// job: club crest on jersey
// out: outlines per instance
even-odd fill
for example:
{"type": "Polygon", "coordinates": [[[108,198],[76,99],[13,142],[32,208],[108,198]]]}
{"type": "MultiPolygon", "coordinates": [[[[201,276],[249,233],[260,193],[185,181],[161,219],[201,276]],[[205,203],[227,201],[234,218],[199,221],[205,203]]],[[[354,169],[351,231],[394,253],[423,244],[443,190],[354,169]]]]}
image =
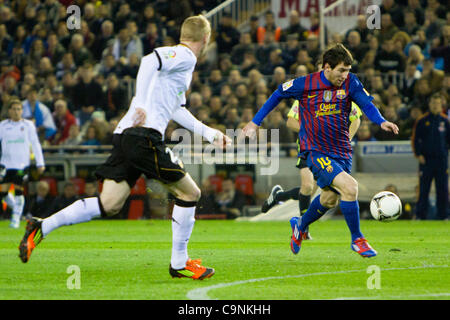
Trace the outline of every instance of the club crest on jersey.
{"type": "Polygon", "coordinates": [[[346,97],[346,93],[345,90],[339,89],[341,90],[337,90],[336,97],[339,99],[344,99],[346,97]]]}
{"type": "Polygon", "coordinates": [[[295,80],[292,80],[288,81],[284,83],[283,83],[282,87],[284,92],[285,91],[288,90],[291,86],[292,88],[293,82],[295,80]]]}
{"type": "Polygon", "coordinates": [[[165,59],[174,58],[175,58],[176,54],[176,51],[172,50],[167,51],[169,52],[163,54],[165,59]]]}
{"type": "Polygon", "coordinates": [[[326,90],[325,90],[323,94],[323,98],[325,102],[330,102],[332,99],[332,91],[326,90]]]}

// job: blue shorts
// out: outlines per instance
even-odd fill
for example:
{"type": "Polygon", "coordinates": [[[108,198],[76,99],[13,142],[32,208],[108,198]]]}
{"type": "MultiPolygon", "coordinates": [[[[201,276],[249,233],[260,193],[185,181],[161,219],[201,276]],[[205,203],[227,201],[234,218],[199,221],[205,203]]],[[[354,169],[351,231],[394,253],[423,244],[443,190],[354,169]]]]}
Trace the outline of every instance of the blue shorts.
{"type": "Polygon", "coordinates": [[[306,162],[313,174],[314,178],[317,182],[317,184],[320,188],[331,187],[332,182],[336,176],[340,173],[344,171],[351,175],[352,159],[334,158],[331,157],[316,151],[310,151],[305,153],[306,157],[306,162]]]}

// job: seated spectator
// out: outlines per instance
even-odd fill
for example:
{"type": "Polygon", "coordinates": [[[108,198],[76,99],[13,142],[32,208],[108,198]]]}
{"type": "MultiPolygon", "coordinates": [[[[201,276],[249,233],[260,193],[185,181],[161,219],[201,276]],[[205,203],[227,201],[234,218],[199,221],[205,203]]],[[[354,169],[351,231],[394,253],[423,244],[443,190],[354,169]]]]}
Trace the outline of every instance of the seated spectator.
{"type": "Polygon", "coordinates": [[[106,48],[110,47],[114,41],[114,26],[113,22],[109,20],[104,20],[101,25],[101,34],[97,35],[92,45],[91,50],[93,54],[94,60],[100,61],[106,48]]]}
{"type": "Polygon", "coordinates": [[[113,44],[112,49],[112,53],[117,61],[123,62],[121,64],[126,64],[129,58],[132,53],[136,53],[140,59],[143,54],[143,50],[142,43],[140,39],[135,37],[130,34],[130,30],[126,27],[123,27],[119,32],[113,44]]]}
{"type": "Polygon", "coordinates": [[[85,191],[82,197],[84,198],[91,197],[96,197],[99,195],[98,188],[98,184],[96,180],[86,180],[84,190],[85,191]]]}
{"type": "Polygon", "coordinates": [[[49,184],[45,181],[38,181],[36,189],[36,194],[30,195],[26,202],[26,206],[24,212],[29,214],[34,217],[45,218],[52,214],[52,209],[54,197],[48,193],[50,189],[49,184]]]}
{"type": "Polygon", "coordinates": [[[274,91],[283,83],[287,81],[285,69],[283,67],[279,66],[274,69],[272,77],[272,80],[269,85],[269,90],[273,92],[274,91]]]}
{"type": "Polygon", "coordinates": [[[219,95],[222,85],[224,82],[225,81],[222,76],[221,70],[217,69],[212,69],[210,75],[208,79],[209,80],[209,84],[211,87],[213,96],[214,95],[219,95]]]}
{"type": "Polygon", "coordinates": [[[410,105],[415,106],[419,106],[423,112],[427,112],[428,108],[428,100],[432,93],[429,82],[425,79],[419,79],[416,83],[414,89],[414,93],[413,98],[410,104],[410,105]]]}
{"type": "Polygon", "coordinates": [[[56,212],[68,206],[74,202],[79,199],[79,198],[77,194],[75,183],[69,181],[64,184],[63,191],[63,193],[59,196],[55,198],[52,204],[52,208],[50,212],[56,212]]]}
{"type": "Polygon", "coordinates": [[[56,65],[56,76],[58,80],[61,80],[66,73],[70,73],[71,74],[75,73],[76,69],[76,66],[74,62],[72,53],[68,52],[66,52],[62,57],[61,61],[59,61],[56,65]]]}
{"type": "Polygon", "coordinates": [[[102,104],[105,106],[106,118],[108,120],[117,116],[120,110],[128,110],[128,104],[127,89],[121,85],[118,79],[116,74],[112,73],[107,77],[107,88],[105,94],[105,102],[102,104]]]}
{"type": "Polygon", "coordinates": [[[234,219],[238,217],[242,214],[242,209],[246,202],[246,198],[244,194],[238,190],[235,189],[234,183],[232,179],[225,179],[222,183],[222,191],[217,194],[215,203],[219,208],[220,213],[224,213],[227,215],[227,219],[234,219]]]}
{"type": "Polygon", "coordinates": [[[299,50],[296,58],[296,62],[292,65],[290,66],[289,71],[290,74],[294,74],[296,69],[299,65],[303,65],[307,67],[308,71],[308,73],[311,73],[315,71],[315,68],[312,62],[313,62],[310,56],[309,55],[307,50],[306,50],[300,49],[302,50],[299,50]]]}
{"type": "Polygon", "coordinates": [[[140,63],[140,59],[136,53],[131,53],[128,59],[128,60],[127,64],[123,65],[121,65],[121,70],[120,77],[121,77],[125,80],[129,79],[134,80],[136,79],[139,68],[140,63]]]}
{"type": "Polygon", "coordinates": [[[367,120],[362,120],[359,128],[354,138],[354,140],[359,141],[357,142],[373,141],[377,141],[375,137],[373,136],[371,131],[370,124],[367,120]]]}
{"type": "Polygon", "coordinates": [[[233,47],[232,46],[231,55],[231,60],[235,65],[239,65],[243,62],[244,58],[244,54],[247,52],[255,52],[255,46],[252,42],[251,40],[251,36],[249,32],[243,32],[240,36],[239,43],[233,47]]]}
{"type": "Polygon", "coordinates": [[[239,105],[241,108],[245,106],[246,105],[253,105],[254,99],[254,97],[248,93],[248,89],[246,84],[244,83],[240,83],[236,88],[236,97],[237,97],[239,101],[239,105]]]}
{"type": "Polygon", "coordinates": [[[86,134],[81,144],[81,145],[90,146],[99,146],[101,145],[101,141],[97,128],[93,126],[89,126],[87,129],[86,134]]]}
{"type": "Polygon", "coordinates": [[[284,42],[289,35],[294,35],[298,41],[305,41],[307,38],[308,34],[308,30],[301,25],[299,12],[295,10],[291,10],[289,14],[289,24],[287,28],[283,30],[282,36],[281,37],[284,42]]]}
{"type": "Polygon", "coordinates": [[[72,36],[70,44],[69,52],[71,52],[73,56],[74,62],[77,67],[81,66],[92,58],[90,53],[88,49],[86,48],[84,43],[84,39],[82,35],[78,33],[77,33],[72,36]]]}
{"type": "Polygon", "coordinates": [[[61,142],[60,145],[63,146],[75,146],[80,145],[82,141],[82,137],[80,133],[80,129],[79,125],[75,124],[76,125],[72,125],[69,130],[69,134],[68,138],[61,142]]]}
{"type": "Polygon", "coordinates": [[[112,141],[114,133],[114,131],[116,128],[119,122],[119,118],[113,118],[108,121],[109,126],[108,129],[106,132],[102,141],[102,145],[112,145],[112,141]]]}
{"type": "Polygon", "coordinates": [[[34,119],[36,127],[41,136],[46,140],[50,140],[57,132],[55,123],[51,113],[48,107],[42,103],[37,99],[37,88],[34,86],[28,88],[26,95],[27,99],[22,102],[23,108],[23,117],[26,119],[34,119]]]}
{"type": "Polygon", "coordinates": [[[261,44],[265,41],[266,37],[265,37],[268,32],[269,34],[269,32],[273,34],[273,40],[277,42],[281,41],[282,32],[281,28],[276,26],[275,23],[275,17],[273,12],[271,11],[267,11],[264,16],[265,18],[265,26],[262,26],[258,27],[257,32],[257,41],[260,45],[261,44]]]}
{"type": "Polygon", "coordinates": [[[375,69],[383,73],[394,72],[403,72],[405,67],[405,63],[404,59],[401,55],[394,51],[394,43],[392,39],[386,39],[382,44],[382,50],[376,55],[374,63],[375,69]]]}
{"type": "MultiPolygon", "coordinates": [[[[394,106],[385,106],[382,113],[383,113],[384,118],[389,121],[394,123],[398,123],[399,122],[399,118],[396,110],[394,106]]],[[[390,141],[398,139],[399,138],[392,133],[393,132],[389,132],[382,130],[378,130],[375,134],[375,138],[380,141],[390,141]]]]}
{"type": "Polygon", "coordinates": [[[76,119],[71,113],[68,109],[66,101],[61,99],[55,102],[55,110],[53,115],[57,129],[57,133],[55,135],[53,140],[54,144],[60,144],[69,138],[69,133],[70,129],[73,125],[77,125],[76,119]]]}
{"type": "Polygon", "coordinates": [[[201,194],[200,198],[196,207],[196,215],[209,214],[214,214],[219,213],[219,209],[217,205],[215,197],[216,197],[214,186],[210,182],[208,178],[203,181],[201,188],[201,194]]]}
{"type": "MultiPolygon", "coordinates": [[[[283,119],[282,113],[278,110],[274,110],[269,114],[267,123],[265,121],[265,126],[269,131],[273,129],[279,130],[279,143],[289,143],[294,142],[294,138],[292,130],[288,129],[286,125],[286,120],[283,119]]],[[[271,133],[268,133],[268,141],[270,141],[271,135],[272,137],[271,133]]]]}
{"type": "Polygon", "coordinates": [[[240,122],[240,119],[237,108],[235,107],[229,107],[226,112],[224,121],[223,122],[223,123],[227,129],[236,129],[240,122]]]}
{"type": "Polygon", "coordinates": [[[271,75],[277,67],[283,67],[285,64],[282,58],[282,50],[277,48],[270,51],[269,58],[265,64],[261,65],[260,70],[263,75],[271,75]]]}
{"type": "Polygon", "coordinates": [[[121,74],[122,70],[121,65],[116,61],[114,55],[111,53],[107,53],[102,60],[102,62],[99,69],[99,74],[103,75],[105,78],[109,76],[109,74],[113,73],[117,75],[121,74]]]}
{"type": "Polygon", "coordinates": [[[80,68],[80,79],[74,87],[74,94],[73,99],[74,107],[76,111],[75,115],[77,116],[79,124],[82,125],[91,118],[92,113],[97,109],[101,109],[102,105],[104,101],[103,91],[101,87],[98,83],[93,80],[93,68],[91,64],[87,63],[80,68]],[[75,94],[82,92],[84,94],[75,94]]]}
{"type": "Polygon", "coordinates": [[[217,48],[219,54],[227,53],[231,53],[232,48],[239,43],[240,34],[238,30],[233,25],[233,21],[230,13],[224,12],[222,15],[220,22],[217,28],[217,34],[216,38],[217,48]]]}
{"type": "Polygon", "coordinates": [[[422,76],[421,77],[422,79],[426,79],[429,83],[431,92],[435,92],[439,91],[442,87],[442,81],[444,77],[444,71],[435,69],[433,61],[429,59],[424,59],[423,62],[422,76]]]}

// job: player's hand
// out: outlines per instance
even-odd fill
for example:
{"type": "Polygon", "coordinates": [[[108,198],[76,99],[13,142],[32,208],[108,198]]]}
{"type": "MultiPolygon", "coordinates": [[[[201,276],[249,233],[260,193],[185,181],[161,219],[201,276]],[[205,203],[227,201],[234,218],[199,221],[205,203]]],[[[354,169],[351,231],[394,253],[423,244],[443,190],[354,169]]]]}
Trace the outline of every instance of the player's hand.
{"type": "Polygon", "coordinates": [[[426,163],[425,158],[423,155],[419,155],[418,158],[419,163],[423,165],[426,163]]]}
{"type": "Polygon", "coordinates": [[[399,129],[397,125],[391,122],[387,121],[385,121],[380,125],[383,130],[385,131],[389,131],[395,133],[393,134],[398,134],[399,130],[399,129]]]}
{"type": "Polygon", "coordinates": [[[133,122],[133,127],[143,126],[145,124],[146,118],[146,113],[144,109],[140,108],[136,108],[135,113],[132,118],[133,122]]]}
{"type": "Polygon", "coordinates": [[[217,130],[216,133],[215,137],[213,141],[213,144],[220,147],[225,148],[230,145],[231,145],[232,141],[228,136],[224,135],[221,131],[217,130]]]}
{"type": "Polygon", "coordinates": [[[258,127],[253,121],[250,121],[242,130],[242,131],[238,139],[238,140],[242,140],[246,137],[252,138],[256,137],[256,134],[258,127]]]}

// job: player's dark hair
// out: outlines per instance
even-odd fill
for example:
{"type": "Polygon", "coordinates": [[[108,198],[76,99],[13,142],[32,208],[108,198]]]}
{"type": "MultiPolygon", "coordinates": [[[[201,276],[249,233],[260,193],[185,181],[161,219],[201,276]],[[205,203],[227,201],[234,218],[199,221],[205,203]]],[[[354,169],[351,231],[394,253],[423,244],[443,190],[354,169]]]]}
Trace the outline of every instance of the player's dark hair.
{"type": "Polygon", "coordinates": [[[326,63],[328,63],[333,70],[338,64],[342,63],[347,66],[352,65],[353,61],[353,58],[351,54],[341,43],[335,45],[329,49],[323,54],[322,61],[322,67],[324,68],[326,63]]]}

